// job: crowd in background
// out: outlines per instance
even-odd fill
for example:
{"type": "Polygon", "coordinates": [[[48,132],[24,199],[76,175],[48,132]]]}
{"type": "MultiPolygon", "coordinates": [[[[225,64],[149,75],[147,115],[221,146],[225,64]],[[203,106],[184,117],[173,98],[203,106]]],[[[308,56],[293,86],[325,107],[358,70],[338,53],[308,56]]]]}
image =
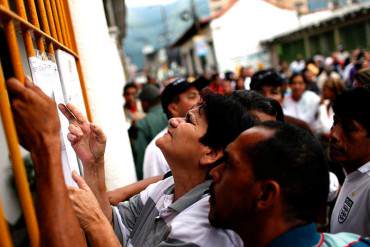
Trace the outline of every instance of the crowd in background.
{"type": "MultiPolygon", "coordinates": [[[[330,129],[333,124],[333,115],[332,103],[335,98],[346,89],[363,86],[368,87],[370,80],[370,69],[369,65],[370,55],[366,50],[356,49],[352,51],[346,51],[339,47],[338,51],[334,52],[329,56],[317,55],[305,60],[299,55],[290,64],[284,61],[280,62],[277,68],[264,68],[260,65],[257,70],[251,66],[240,67],[235,72],[231,71],[201,75],[196,78],[206,86],[202,91],[209,91],[224,95],[229,95],[238,90],[251,90],[256,91],[268,98],[276,100],[280,105],[288,121],[303,126],[319,137],[323,144],[327,145],[330,129]]],[[[125,117],[130,126],[129,131],[138,179],[143,177],[142,171],[145,149],[152,139],[163,129],[167,126],[167,119],[161,106],[161,93],[163,89],[173,78],[160,82],[151,76],[147,76],[147,81],[144,85],[131,82],[125,85],[123,92],[125,117]],[[137,129],[144,130],[144,134],[137,129]]],[[[344,179],[344,175],[340,168],[332,167],[341,183],[344,179]]],[[[190,82],[195,80],[194,76],[186,77],[190,82]]]]}

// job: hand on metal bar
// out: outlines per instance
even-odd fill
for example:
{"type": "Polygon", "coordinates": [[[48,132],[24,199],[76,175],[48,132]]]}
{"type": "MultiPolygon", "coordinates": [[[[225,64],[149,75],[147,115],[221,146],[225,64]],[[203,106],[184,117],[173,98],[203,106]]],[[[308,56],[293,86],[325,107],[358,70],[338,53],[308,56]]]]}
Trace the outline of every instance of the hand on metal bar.
{"type": "Polygon", "coordinates": [[[7,86],[12,102],[11,102],[18,135],[22,146],[31,151],[36,148],[40,148],[44,144],[55,141],[59,142],[60,136],[60,125],[55,102],[43,93],[40,88],[32,83],[31,79],[27,78],[24,85],[16,79],[12,78],[7,81],[7,86]],[[36,105],[40,107],[35,107],[36,105]]]}

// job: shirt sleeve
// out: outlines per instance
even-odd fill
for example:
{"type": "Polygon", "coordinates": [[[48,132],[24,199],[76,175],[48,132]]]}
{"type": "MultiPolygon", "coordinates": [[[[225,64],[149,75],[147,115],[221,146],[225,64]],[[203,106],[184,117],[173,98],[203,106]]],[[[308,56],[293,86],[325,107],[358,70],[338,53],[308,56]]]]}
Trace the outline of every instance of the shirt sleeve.
{"type": "Polygon", "coordinates": [[[143,202],[141,201],[140,194],[138,194],[130,199],[129,201],[122,202],[117,205],[112,207],[113,225],[114,230],[116,235],[120,242],[123,246],[127,246],[131,231],[132,231],[139,216],[143,208],[143,202]]]}

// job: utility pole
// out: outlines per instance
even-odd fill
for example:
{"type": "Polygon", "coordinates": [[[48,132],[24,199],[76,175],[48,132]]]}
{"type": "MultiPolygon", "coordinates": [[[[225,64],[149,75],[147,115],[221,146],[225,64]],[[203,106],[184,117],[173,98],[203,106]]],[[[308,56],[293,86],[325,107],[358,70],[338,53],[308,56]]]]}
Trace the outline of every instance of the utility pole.
{"type": "Polygon", "coordinates": [[[192,17],[197,33],[200,29],[200,24],[198,18],[197,12],[196,11],[195,0],[190,0],[191,5],[191,9],[192,17]]]}
{"type": "Polygon", "coordinates": [[[169,30],[167,16],[166,10],[164,5],[159,5],[160,9],[161,16],[163,27],[163,34],[165,42],[164,47],[165,45],[166,49],[170,42],[169,34],[169,30]]]}

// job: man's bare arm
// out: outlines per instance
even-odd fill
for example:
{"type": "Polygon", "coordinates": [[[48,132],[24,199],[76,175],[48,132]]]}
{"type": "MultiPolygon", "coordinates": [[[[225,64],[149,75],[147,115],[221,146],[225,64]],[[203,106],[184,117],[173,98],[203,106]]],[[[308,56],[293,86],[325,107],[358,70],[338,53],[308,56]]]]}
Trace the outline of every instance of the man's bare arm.
{"type": "Polygon", "coordinates": [[[149,185],[157,182],[163,179],[163,175],[159,175],[159,176],[150,177],[123,187],[110,191],[106,192],[109,199],[109,201],[112,205],[116,205],[120,202],[126,201],[127,200],[131,197],[137,194],[146,189],[149,185]]]}
{"type": "Polygon", "coordinates": [[[78,219],[74,213],[71,202],[68,197],[67,191],[63,177],[62,167],[60,153],[60,126],[55,103],[27,78],[25,85],[13,78],[7,81],[7,87],[12,99],[12,107],[16,125],[17,133],[21,143],[26,149],[30,151],[33,162],[36,175],[36,186],[38,194],[38,215],[42,246],[63,247],[75,246],[78,247],[86,246],[85,240],[79,225],[78,219]]]}
{"type": "Polygon", "coordinates": [[[102,130],[94,124],[89,122],[81,112],[76,107],[71,104],[64,105],[60,104],[58,107],[69,121],[69,131],[68,138],[77,155],[82,162],[84,170],[84,177],[99,203],[101,208],[108,219],[110,223],[112,219],[112,211],[106,192],[104,162],[104,155],[106,143],[106,138],[102,130]]]}

